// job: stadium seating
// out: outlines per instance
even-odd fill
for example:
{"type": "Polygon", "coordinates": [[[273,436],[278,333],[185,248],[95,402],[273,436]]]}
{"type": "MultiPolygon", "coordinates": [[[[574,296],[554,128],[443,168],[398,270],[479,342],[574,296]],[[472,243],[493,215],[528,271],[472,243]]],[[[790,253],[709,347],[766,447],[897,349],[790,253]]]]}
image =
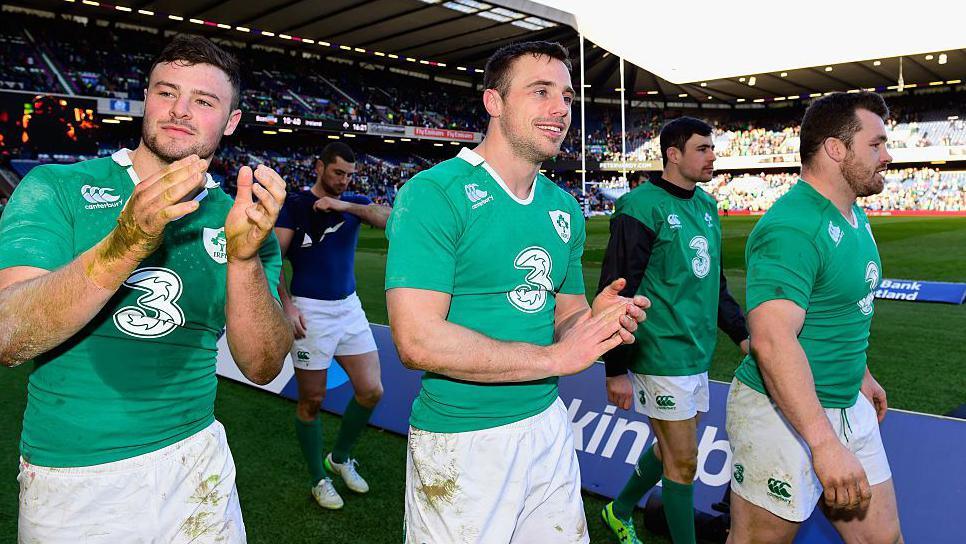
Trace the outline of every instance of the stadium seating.
{"type": "MultiPolygon", "coordinates": [[[[238,50],[227,41],[221,45],[235,52],[244,65],[242,108],[248,112],[350,121],[483,131],[486,124],[477,89],[431,80],[417,68],[408,71],[321,54],[259,46],[238,50]]],[[[6,13],[0,21],[0,53],[7,61],[0,65],[0,89],[63,93],[67,91],[86,96],[141,98],[148,66],[167,40],[160,31],[144,28],[6,13]]],[[[637,109],[625,111],[626,134],[622,141],[619,108],[591,103],[587,112],[587,159],[599,161],[621,161],[623,143],[628,161],[660,160],[658,133],[666,120],[683,114],[700,116],[715,125],[713,137],[718,157],[763,157],[798,153],[802,104],[778,109],[717,110],[704,109],[696,113],[681,110],[637,109]]],[[[966,146],[966,117],[960,91],[888,98],[894,117],[889,123],[890,147],[966,146]]],[[[963,210],[964,173],[942,173],[925,168],[889,171],[884,193],[861,201],[869,210],[963,210]]],[[[265,163],[279,170],[295,191],[314,182],[312,155],[307,149],[251,150],[242,143],[221,150],[211,170],[231,190],[231,179],[241,164],[265,163]]],[[[798,179],[795,174],[780,172],[755,176],[720,174],[707,187],[725,210],[764,211],[798,179]]],[[[385,202],[391,202],[399,185],[433,162],[415,156],[379,157],[361,153],[353,189],[385,202]]],[[[562,187],[585,200],[591,211],[608,211],[614,201],[594,184],[584,198],[572,172],[563,174],[562,187]]],[[[575,111],[574,121],[557,161],[580,160],[579,112],[575,111]]],[[[29,156],[26,163],[10,164],[13,169],[26,172],[24,165],[70,158],[29,156]]],[[[99,154],[104,155],[125,144],[104,136],[99,154]]]]}

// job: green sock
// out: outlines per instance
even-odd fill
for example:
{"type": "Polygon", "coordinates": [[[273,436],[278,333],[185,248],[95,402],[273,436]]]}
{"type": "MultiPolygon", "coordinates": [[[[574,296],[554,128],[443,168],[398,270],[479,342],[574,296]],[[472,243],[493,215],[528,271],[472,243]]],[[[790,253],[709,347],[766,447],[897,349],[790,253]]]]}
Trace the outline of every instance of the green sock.
{"type": "Polygon", "coordinates": [[[662,496],[665,515],[673,544],[695,544],[696,540],[693,500],[693,484],[683,484],[672,481],[662,477],[663,492],[662,496]]]}
{"type": "Polygon", "coordinates": [[[654,452],[654,445],[641,454],[637,462],[633,473],[618,496],[614,499],[613,511],[615,515],[622,519],[629,519],[636,505],[648,490],[654,486],[661,477],[663,470],[662,462],[656,456],[654,452]]]}
{"type": "Polygon", "coordinates": [[[308,465],[312,480],[310,485],[315,486],[319,481],[327,476],[323,463],[322,448],[323,450],[323,438],[321,418],[317,416],[314,420],[307,422],[303,421],[297,417],[295,419],[295,425],[296,435],[302,451],[308,465]]]}
{"type": "Polygon", "coordinates": [[[364,407],[358,403],[354,396],[348,403],[344,412],[340,428],[332,453],[332,460],[337,463],[344,463],[348,459],[352,447],[355,443],[362,431],[367,425],[373,409],[364,407]]]}

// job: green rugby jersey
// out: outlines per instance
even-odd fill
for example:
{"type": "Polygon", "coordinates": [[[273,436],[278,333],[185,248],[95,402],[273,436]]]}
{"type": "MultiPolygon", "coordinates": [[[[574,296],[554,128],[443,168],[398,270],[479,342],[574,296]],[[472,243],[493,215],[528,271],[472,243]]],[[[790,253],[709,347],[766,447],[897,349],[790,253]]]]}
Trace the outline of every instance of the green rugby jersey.
{"type": "MultiPolygon", "coordinates": [[[[554,338],[555,296],[559,293],[580,295],[584,293],[581,262],[586,230],[577,200],[540,174],[535,178],[529,198],[522,200],[513,195],[492,168],[477,153],[465,148],[457,156],[411,178],[398,193],[386,232],[389,242],[385,288],[418,288],[452,294],[448,321],[498,340],[550,345],[554,338]]],[[[413,427],[433,432],[461,432],[495,427],[521,420],[544,411],[557,397],[557,378],[521,383],[475,383],[426,372],[409,421],[413,427]]]]}
{"type": "MultiPolygon", "coordinates": [[[[828,408],[847,408],[855,403],[866,368],[866,352],[874,309],[874,292],[881,279],[881,262],[868,218],[858,205],[851,206],[857,224],[853,227],[833,204],[804,181],[798,181],[789,192],[778,200],[756,225],[749,237],[746,250],[747,276],[747,307],[749,312],[764,302],[777,299],[790,300],[806,311],[804,323],[798,339],[808,359],[821,406],[828,408]]],[[[750,355],[743,360],[736,373],[738,379],[763,394],[767,394],[756,360],[750,355]]]]}
{"type": "Polygon", "coordinates": [[[697,186],[693,192],[676,186],[663,179],[643,184],[618,199],[611,222],[611,236],[605,256],[599,291],[619,276],[629,280],[624,295],[640,294],[652,300],[646,320],[635,333],[635,344],[621,346],[605,355],[609,376],[625,372],[625,367],[638,374],[665,376],[682,376],[699,374],[708,371],[717,341],[720,299],[724,296],[734,307],[734,324],[728,332],[738,343],[746,337],[743,319],[736,304],[727,292],[721,272],[721,230],[716,201],[697,186]]]}
{"type": "MultiPolygon", "coordinates": [[[[197,211],[166,226],[162,246],[144,261],[86,327],[60,345],[36,358],[28,382],[28,395],[20,446],[22,456],[33,464],[56,467],[85,466],[116,461],[154,451],[194,434],[214,421],[216,343],[225,325],[226,265],[224,222],[233,201],[209,178],[197,211]]],[[[111,231],[137,180],[126,149],[109,157],[67,165],[47,165],[34,168],[17,187],[0,222],[0,268],[27,266],[56,270],[99,242],[111,231]]],[[[275,295],[281,263],[278,241],[272,236],[259,251],[271,292],[275,295]]]]}

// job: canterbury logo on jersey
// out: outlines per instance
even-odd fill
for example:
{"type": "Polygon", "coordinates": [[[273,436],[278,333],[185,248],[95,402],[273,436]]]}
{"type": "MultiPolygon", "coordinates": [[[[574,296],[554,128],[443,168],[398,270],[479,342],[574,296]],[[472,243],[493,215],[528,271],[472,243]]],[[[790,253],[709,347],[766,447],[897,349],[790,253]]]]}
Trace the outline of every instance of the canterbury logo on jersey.
{"type": "Polygon", "coordinates": [[[785,502],[789,502],[792,496],[790,491],[791,485],[790,483],[772,478],[769,478],[767,484],[769,490],[768,494],[776,498],[785,502]]]}
{"type": "Polygon", "coordinates": [[[493,200],[493,197],[489,195],[487,191],[480,189],[477,184],[473,183],[474,184],[468,184],[464,186],[464,190],[467,197],[473,204],[472,208],[475,209],[493,200]]]}
{"type": "Polygon", "coordinates": [[[676,407],[674,396],[670,395],[660,395],[655,397],[655,402],[659,409],[672,409],[676,407]]]}
{"type": "Polygon", "coordinates": [[[115,189],[109,188],[102,188],[89,185],[84,185],[81,189],[81,196],[90,204],[84,207],[88,209],[113,208],[119,206],[121,197],[117,195],[109,194],[115,189]]]}
{"type": "Polygon", "coordinates": [[[672,229],[678,229],[682,226],[680,218],[677,214],[669,214],[667,217],[667,221],[672,229]]]}
{"type": "Polygon", "coordinates": [[[828,233],[831,239],[832,239],[836,246],[838,246],[843,236],[842,229],[836,225],[830,220],[828,226],[828,233]]]}

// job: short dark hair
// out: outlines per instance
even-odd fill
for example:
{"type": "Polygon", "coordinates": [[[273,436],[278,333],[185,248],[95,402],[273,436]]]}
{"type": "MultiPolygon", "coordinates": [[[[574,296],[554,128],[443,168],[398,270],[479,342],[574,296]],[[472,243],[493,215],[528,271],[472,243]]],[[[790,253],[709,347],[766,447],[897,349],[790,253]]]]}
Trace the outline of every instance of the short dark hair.
{"type": "Polygon", "coordinates": [[[500,48],[489,57],[484,70],[484,89],[495,89],[502,96],[506,96],[510,82],[510,73],[512,65],[517,58],[528,54],[535,57],[546,56],[563,62],[569,71],[573,69],[567,48],[558,42],[537,41],[510,44],[500,48]]]}
{"type": "Polygon", "coordinates": [[[800,147],[801,163],[806,166],[810,163],[827,138],[834,137],[844,142],[850,149],[855,135],[861,128],[861,123],[855,111],[859,109],[865,109],[877,115],[884,120],[889,116],[889,109],[881,95],[866,91],[857,93],[836,92],[817,99],[808,106],[803,118],[800,131],[800,147]]]}
{"type": "Polygon", "coordinates": [[[170,63],[175,62],[189,66],[200,64],[207,64],[217,67],[225,73],[234,90],[231,105],[232,110],[237,109],[241,98],[241,73],[239,61],[231,54],[225,51],[209,40],[200,36],[180,34],[176,36],[165,47],[150,67],[149,76],[156,66],[163,63],[170,63]]]}
{"type": "Polygon", "coordinates": [[[324,164],[333,164],[338,156],[347,162],[352,163],[356,163],[356,158],[351,148],[346,144],[342,142],[332,142],[325,146],[317,159],[324,164]]]}
{"type": "Polygon", "coordinates": [[[710,136],[713,129],[709,124],[701,120],[691,117],[683,116],[675,119],[665,124],[660,133],[660,145],[663,164],[665,167],[668,162],[668,149],[672,147],[679,149],[683,153],[685,150],[685,145],[692,135],[697,134],[701,136],[710,136]]]}

